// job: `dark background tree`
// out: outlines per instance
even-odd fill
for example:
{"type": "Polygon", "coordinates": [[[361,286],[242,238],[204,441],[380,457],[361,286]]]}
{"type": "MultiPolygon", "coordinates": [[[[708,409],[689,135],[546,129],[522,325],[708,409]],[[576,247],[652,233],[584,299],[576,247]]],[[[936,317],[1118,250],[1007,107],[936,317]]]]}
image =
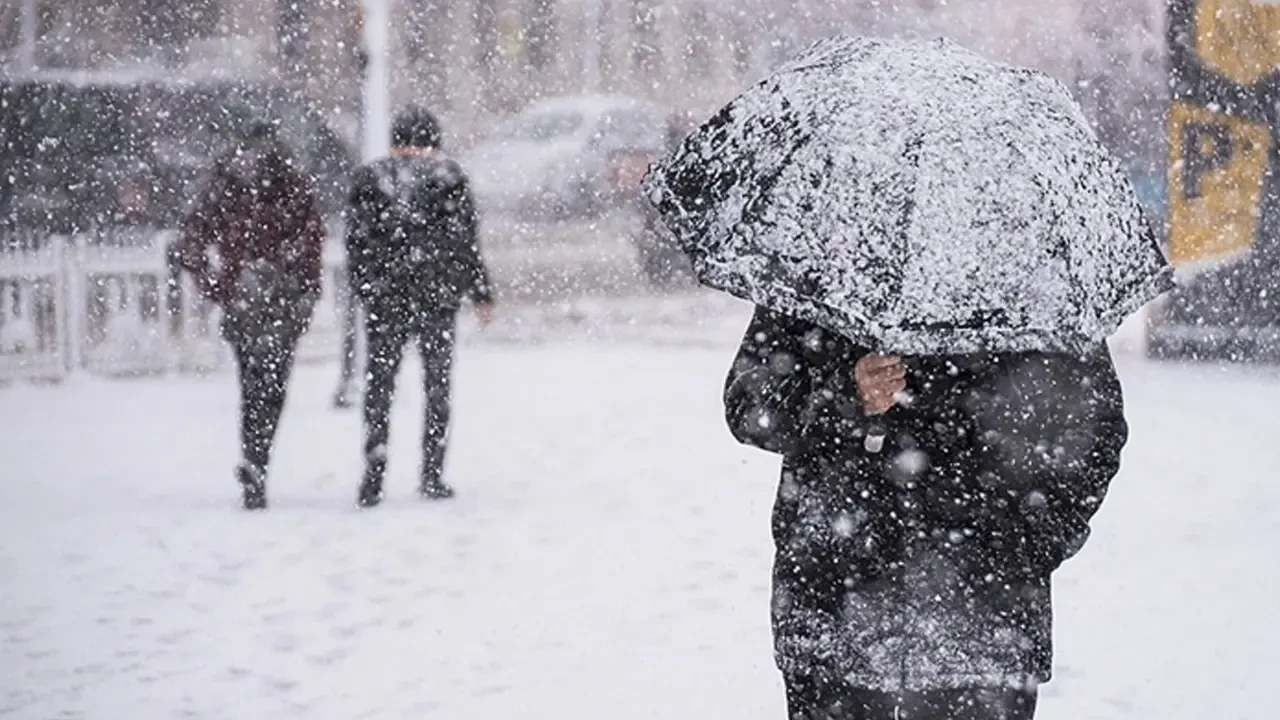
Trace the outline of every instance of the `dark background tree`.
{"type": "Polygon", "coordinates": [[[555,56],[555,47],[558,40],[554,0],[527,0],[525,7],[525,54],[530,69],[534,71],[542,71],[551,65],[555,56]]]}
{"type": "Polygon", "coordinates": [[[286,76],[295,81],[305,77],[308,65],[312,10],[312,0],[278,0],[276,26],[277,45],[286,76]]]}

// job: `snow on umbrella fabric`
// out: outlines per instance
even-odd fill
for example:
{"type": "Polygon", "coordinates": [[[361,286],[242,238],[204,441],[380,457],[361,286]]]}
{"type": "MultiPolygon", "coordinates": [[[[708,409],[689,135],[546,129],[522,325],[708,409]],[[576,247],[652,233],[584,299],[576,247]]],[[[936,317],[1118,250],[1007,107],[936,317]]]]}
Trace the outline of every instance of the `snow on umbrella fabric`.
{"type": "Polygon", "coordinates": [[[691,259],[701,282],[755,303],[834,330],[863,345],[897,353],[929,355],[977,352],[1082,351],[1106,339],[1132,311],[1172,286],[1172,272],[1121,168],[1095,138],[1080,108],[1063,85],[1040,72],[996,64],[945,40],[924,43],[840,37],[818,43],[722,109],[645,179],[649,196],[691,259]]]}

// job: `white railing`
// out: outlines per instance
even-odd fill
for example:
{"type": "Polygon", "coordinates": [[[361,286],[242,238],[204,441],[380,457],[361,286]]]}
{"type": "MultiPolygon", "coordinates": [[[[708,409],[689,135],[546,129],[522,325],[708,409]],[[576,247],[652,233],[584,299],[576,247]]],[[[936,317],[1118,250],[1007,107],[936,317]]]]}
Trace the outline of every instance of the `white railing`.
{"type": "Polygon", "coordinates": [[[76,238],[75,261],[68,265],[70,295],[66,314],[79,324],[80,349],[77,366],[105,374],[133,375],[167,371],[175,364],[176,355],[167,320],[171,317],[164,249],[169,236],[164,232],[150,237],[130,238],[127,245],[122,237],[118,246],[87,245],[83,238],[76,238]]]}
{"type": "Polygon", "coordinates": [[[54,238],[38,249],[0,251],[0,381],[17,377],[46,380],[59,379],[72,369],[75,351],[72,345],[73,334],[64,310],[68,293],[65,256],[66,241],[62,238],[54,238]]]}
{"type": "MultiPolygon", "coordinates": [[[[196,292],[191,278],[167,261],[167,251],[174,231],[115,230],[110,237],[58,236],[4,243],[13,238],[0,238],[0,246],[21,248],[0,251],[0,383],[17,379],[57,380],[78,369],[109,375],[128,375],[216,370],[226,365],[230,354],[219,334],[219,310],[196,292]]],[[[331,242],[325,247],[323,292],[310,329],[299,347],[300,361],[331,360],[339,352],[345,297],[341,249],[331,242]]]]}
{"type": "MultiPolygon", "coordinates": [[[[227,366],[231,356],[219,334],[219,310],[198,295],[188,274],[175,272],[165,255],[174,231],[118,228],[88,236],[52,237],[31,232],[0,235],[0,251],[0,383],[16,379],[58,379],[79,369],[113,375],[208,371],[227,366]]],[[[484,255],[502,303],[538,305],[557,298],[644,293],[646,288],[631,238],[637,231],[635,217],[622,213],[593,220],[548,224],[523,224],[491,216],[482,225],[484,255]]],[[[324,255],[322,294],[309,330],[299,345],[300,362],[335,359],[341,350],[342,327],[349,302],[339,220],[330,224],[324,255]]]]}

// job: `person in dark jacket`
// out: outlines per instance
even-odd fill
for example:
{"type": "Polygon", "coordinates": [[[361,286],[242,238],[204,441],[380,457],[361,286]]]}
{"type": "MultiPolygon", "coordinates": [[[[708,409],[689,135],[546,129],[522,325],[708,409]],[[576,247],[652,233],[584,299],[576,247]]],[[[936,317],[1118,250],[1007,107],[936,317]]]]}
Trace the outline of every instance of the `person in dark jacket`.
{"type": "Polygon", "coordinates": [[[1051,574],[1080,548],[1115,472],[1127,435],[1120,386],[1105,346],[1084,357],[1044,354],[898,358],[877,355],[817,326],[758,308],[729,375],[725,395],[727,421],[738,440],[783,456],[783,470],[772,521],[776,549],[772,611],[776,661],[783,675],[791,720],[1027,720],[1033,716],[1038,686],[1051,677],[1051,574]]]}
{"type": "Polygon", "coordinates": [[[275,124],[264,122],[254,125],[241,145],[217,159],[208,189],[182,225],[174,255],[182,268],[192,273],[200,291],[222,309],[222,334],[234,350],[240,385],[240,425],[242,460],[236,471],[246,510],[266,508],[266,477],[272,444],[285,401],[296,345],[308,326],[320,289],[324,228],[311,179],[301,169],[277,133],[275,124]],[[216,251],[218,265],[212,264],[209,251],[216,251]]]}
{"type": "Polygon", "coordinates": [[[348,219],[347,248],[351,286],[365,313],[367,369],[364,408],[366,468],[357,498],[362,507],[374,507],[382,501],[389,432],[389,415],[395,381],[406,344],[415,339],[424,364],[425,417],[419,493],[427,499],[451,498],[455,492],[442,478],[450,414],[450,389],[457,313],[464,298],[475,304],[482,326],[492,319],[493,298],[487,271],[479,251],[476,209],[465,173],[440,148],[440,129],[434,117],[423,109],[410,108],[394,122],[391,156],[362,167],[353,178],[348,219]]]}

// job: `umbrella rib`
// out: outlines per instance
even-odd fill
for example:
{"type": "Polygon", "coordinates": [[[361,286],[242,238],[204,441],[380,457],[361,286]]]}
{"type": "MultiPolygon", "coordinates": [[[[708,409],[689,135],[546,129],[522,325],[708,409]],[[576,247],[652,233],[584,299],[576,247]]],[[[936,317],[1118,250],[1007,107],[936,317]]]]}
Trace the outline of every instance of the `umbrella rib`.
{"type": "MultiPolygon", "coordinates": [[[[912,218],[916,208],[916,195],[918,184],[921,151],[924,143],[923,134],[917,133],[908,140],[904,149],[904,157],[907,161],[906,168],[908,174],[903,185],[904,195],[902,206],[894,236],[898,246],[896,255],[904,262],[910,249],[910,241],[909,236],[912,218]]],[[[904,285],[904,271],[900,262],[896,268],[890,268],[888,273],[890,288],[888,296],[890,302],[896,301],[897,306],[901,304],[904,285]]],[[[885,310],[888,315],[890,308],[886,307],[885,310]]]]}

